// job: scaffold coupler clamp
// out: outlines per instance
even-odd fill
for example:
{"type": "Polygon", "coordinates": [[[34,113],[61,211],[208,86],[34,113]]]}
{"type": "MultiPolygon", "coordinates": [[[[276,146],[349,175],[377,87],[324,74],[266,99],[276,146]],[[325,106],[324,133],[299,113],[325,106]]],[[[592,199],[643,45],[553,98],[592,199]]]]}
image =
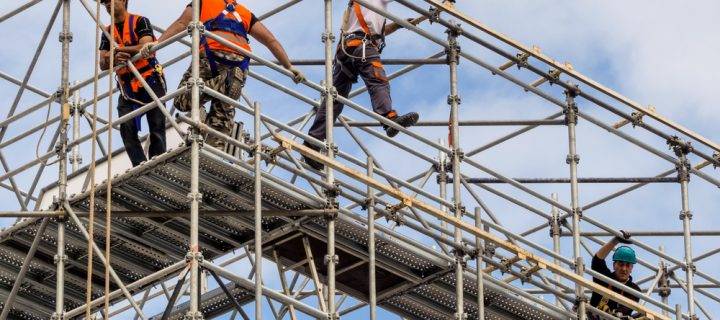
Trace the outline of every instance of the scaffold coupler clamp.
{"type": "Polygon", "coordinates": [[[387,204],[386,207],[386,211],[388,211],[388,213],[385,217],[387,222],[394,222],[397,226],[401,226],[405,224],[405,220],[403,216],[399,211],[407,206],[403,203],[398,203],[400,204],[393,205],[387,204]]]}
{"type": "Polygon", "coordinates": [[[635,112],[631,113],[631,123],[633,127],[635,127],[643,124],[643,118],[645,115],[644,113],[640,112],[635,112]]]}
{"type": "Polygon", "coordinates": [[[482,254],[486,256],[487,257],[491,257],[495,255],[496,250],[497,246],[495,243],[488,241],[486,241],[482,250],[482,254]]]}
{"type": "Polygon", "coordinates": [[[575,99],[579,94],[580,90],[578,86],[570,83],[568,87],[565,91],[566,101],[566,105],[564,109],[565,121],[566,125],[573,124],[578,124],[578,115],[579,111],[578,106],[575,99]]]}
{"type": "Polygon", "coordinates": [[[576,208],[572,208],[571,211],[573,215],[577,215],[580,218],[584,217],[583,216],[583,212],[582,208],[578,207],[574,207],[576,208]]]}
{"type": "Polygon", "coordinates": [[[469,252],[472,251],[466,243],[462,242],[458,244],[456,243],[451,251],[455,259],[456,264],[460,264],[460,266],[464,269],[467,265],[468,258],[469,256],[469,252]]]}
{"type": "Polygon", "coordinates": [[[468,319],[468,317],[467,313],[463,312],[459,313],[455,313],[454,315],[456,320],[464,320],[468,319]]]}
{"type": "Polygon", "coordinates": [[[60,314],[53,312],[50,318],[52,320],[60,320],[65,319],[65,310],[63,310],[60,314]]]}
{"type": "Polygon", "coordinates": [[[336,87],[332,86],[327,86],[325,81],[324,80],[319,84],[322,86],[323,90],[321,92],[321,96],[324,98],[328,98],[326,97],[330,96],[333,98],[333,102],[338,97],[338,93],[336,87]]]}
{"type": "Polygon", "coordinates": [[[682,157],[687,155],[695,149],[692,146],[691,142],[683,141],[680,137],[676,136],[672,136],[667,140],[667,144],[672,151],[679,157],[682,157]]]}
{"type": "Polygon", "coordinates": [[[500,274],[504,274],[508,273],[511,267],[514,262],[512,259],[502,258],[501,257],[500,265],[498,268],[498,270],[502,273],[500,274]]]}
{"type": "Polygon", "coordinates": [[[585,266],[584,261],[582,257],[577,257],[577,259],[575,259],[574,266],[574,268],[578,274],[584,274],[585,272],[585,266]]]}
{"type": "Polygon", "coordinates": [[[589,301],[587,297],[583,295],[576,298],[574,302],[573,309],[576,310],[578,309],[580,304],[584,303],[588,303],[589,301]]]}
{"type": "Polygon", "coordinates": [[[515,63],[518,70],[522,69],[523,68],[527,68],[529,65],[528,60],[530,56],[530,52],[521,52],[516,54],[516,59],[515,63]]]}
{"type": "Polygon", "coordinates": [[[671,292],[670,284],[669,280],[669,276],[668,272],[667,267],[663,266],[663,268],[659,271],[662,272],[660,278],[658,282],[659,295],[664,298],[670,296],[671,292]]]}
{"type": "Polygon", "coordinates": [[[206,30],[205,29],[205,25],[199,21],[194,21],[189,23],[186,30],[187,30],[188,35],[192,37],[192,33],[194,29],[198,30],[201,36],[203,36],[206,30]]]}
{"type": "Polygon", "coordinates": [[[548,220],[550,237],[560,236],[562,231],[562,227],[561,226],[562,222],[559,216],[555,217],[552,217],[548,220]]]}
{"type": "Polygon", "coordinates": [[[199,193],[192,193],[192,192],[187,194],[187,199],[188,203],[192,203],[193,201],[197,201],[198,203],[202,203],[203,201],[203,194],[198,192],[199,193]]]}
{"type": "Polygon", "coordinates": [[[327,43],[325,42],[330,41],[330,43],[334,43],[336,39],[335,35],[331,32],[324,32],[323,34],[322,32],[321,41],[323,43],[327,43]]]}
{"type": "Polygon", "coordinates": [[[560,81],[560,77],[562,73],[560,70],[556,69],[552,69],[548,71],[548,78],[547,76],[548,81],[551,86],[560,81]]]}
{"type": "Polygon", "coordinates": [[[325,255],[324,258],[324,264],[327,265],[332,262],[332,264],[337,265],[339,262],[339,256],[337,255],[333,255],[332,257],[329,255],[325,255]]]}
{"type": "Polygon", "coordinates": [[[205,88],[205,83],[203,79],[201,78],[194,78],[190,77],[186,82],[186,90],[191,91],[193,87],[193,86],[197,85],[200,91],[202,92],[205,88]]]}
{"type": "Polygon", "coordinates": [[[199,263],[203,262],[204,261],[204,257],[202,253],[199,251],[195,252],[191,251],[187,253],[185,259],[187,263],[189,263],[194,260],[195,260],[199,263]]]}
{"type": "Polygon", "coordinates": [[[720,152],[715,152],[712,157],[715,161],[715,163],[713,165],[714,168],[718,168],[719,167],[718,163],[720,163],[720,152]]]}

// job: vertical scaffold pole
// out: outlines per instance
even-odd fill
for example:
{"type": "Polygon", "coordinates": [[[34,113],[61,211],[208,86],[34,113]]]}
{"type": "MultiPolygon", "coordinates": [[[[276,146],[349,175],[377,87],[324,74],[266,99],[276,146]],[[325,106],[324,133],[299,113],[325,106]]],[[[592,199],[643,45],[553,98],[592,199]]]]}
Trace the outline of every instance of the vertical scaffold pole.
{"type": "MultiPolygon", "coordinates": [[[[552,206],[551,213],[550,232],[553,242],[553,250],[556,254],[560,255],[560,241],[561,225],[559,217],[559,212],[558,207],[552,206]]],[[[560,289],[558,284],[561,283],[561,279],[560,275],[556,274],[554,276],[556,282],[555,289],[558,290],[560,289]]],[[[558,202],[558,194],[552,192],[551,197],[553,201],[558,202]]],[[[560,297],[556,295],[555,298],[555,304],[560,307],[562,305],[560,301],[560,297]]],[[[561,261],[557,258],[555,258],[554,263],[559,265],[561,261]]]]}
{"type": "Polygon", "coordinates": [[[686,156],[692,151],[692,147],[689,142],[683,142],[677,137],[673,137],[668,140],[668,144],[672,149],[678,158],[677,169],[681,192],[682,210],[679,217],[683,224],[683,233],[685,260],[685,264],[687,291],[688,315],[691,319],[697,319],[695,312],[694,287],[694,276],[695,268],[692,256],[691,228],[690,224],[693,215],[690,210],[689,205],[688,184],[689,186],[691,165],[686,156]]]}
{"type": "MultiPolygon", "coordinates": [[[[438,166],[437,170],[438,174],[437,179],[439,186],[439,195],[442,200],[447,200],[447,183],[448,179],[447,164],[447,154],[442,151],[438,151],[438,166]]],[[[440,225],[443,230],[447,230],[447,224],[444,220],[440,220],[440,225]]],[[[442,205],[441,208],[444,213],[448,215],[449,209],[446,205],[442,205]]],[[[443,139],[438,139],[438,144],[445,146],[443,139]]],[[[439,237],[445,238],[445,234],[440,234],[439,237]]]]}
{"type": "MultiPolygon", "coordinates": [[[[59,195],[57,200],[58,210],[64,212],[63,205],[67,198],[67,178],[68,170],[67,161],[68,131],[70,112],[69,69],[69,64],[70,60],[69,53],[70,42],[72,42],[72,35],[70,31],[70,4],[69,0],[63,0],[63,16],[62,29],[59,39],[61,43],[61,53],[62,57],[61,68],[61,91],[62,121],[61,126],[60,139],[56,149],[59,159],[59,195]]],[[[56,265],[56,306],[54,314],[51,316],[55,319],[63,319],[64,313],[64,284],[66,254],[65,256],[65,224],[67,217],[63,216],[57,219],[57,252],[54,258],[56,265]]]]}
{"type": "MultiPolygon", "coordinates": [[[[572,223],[573,227],[573,256],[575,260],[575,270],[578,275],[582,276],[584,273],[584,264],[581,255],[580,228],[581,210],[579,206],[578,187],[577,167],[579,163],[579,158],[576,147],[576,127],[578,119],[578,108],[575,99],[579,93],[579,89],[575,86],[570,85],[570,89],[565,91],[566,98],[565,119],[568,130],[569,152],[566,161],[570,169],[571,191],[571,206],[573,215],[573,219],[572,223]]],[[[587,299],[585,295],[584,289],[580,284],[575,285],[578,320],[587,320],[586,307],[587,299]]]]}
{"type": "Polygon", "coordinates": [[[260,133],[261,127],[261,113],[260,104],[255,101],[254,108],[254,137],[255,141],[254,148],[254,200],[255,204],[254,213],[255,225],[254,223],[255,233],[254,237],[255,245],[255,289],[255,319],[262,320],[262,232],[262,206],[261,173],[261,141],[262,137],[260,133]]]}
{"type": "MultiPolygon", "coordinates": [[[[370,316],[370,320],[376,320],[376,307],[377,303],[376,282],[376,275],[375,271],[376,267],[375,242],[375,212],[374,208],[375,204],[375,200],[373,188],[368,183],[367,188],[367,212],[368,216],[367,220],[368,226],[368,240],[369,268],[369,294],[370,316]]],[[[374,161],[372,155],[367,158],[367,173],[368,177],[372,178],[374,173],[374,161]]]]}
{"type": "MultiPolygon", "coordinates": [[[[332,15],[332,0],[324,0],[324,9],[325,29],[322,36],[322,40],[325,46],[325,99],[324,99],[326,110],[326,142],[327,156],[331,159],[335,157],[335,148],[333,131],[334,125],[334,109],[333,107],[336,94],[333,79],[333,45],[334,41],[332,15]]],[[[324,260],[327,266],[327,284],[328,290],[327,295],[329,319],[337,319],[335,299],[336,288],[335,279],[336,265],[338,262],[338,258],[335,252],[335,221],[337,216],[337,212],[332,210],[337,209],[336,199],[338,192],[337,188],[326,190],[327,209],[331,209],[331,213],[327,215],[328,240],[327,249],[327,254],[324,260]]],[[[335,184],[334,171],[328,166],[326,166],[326,181],[330,186],[335,184]]]]}
{"type": "MultiPolygon", "coordinates": [[[[202,315],[199,310],[199,262],[202,258],[199,248],[199,205],[201,198],[199,191],[199,157],[201,138],[200,133],[198,128],[192,127],[189,133],[189,138],[191,142],[191,181],[189,198],[190,202],[190,246],[187,258],[190,264],[190,307],[187,319],[202,319],[202,315]]],[[[192,58],[191,65],[192,80],[191,81],[191,118],[196,123],[200,123],[200,82],[203,81],[200,77],[199,49],[200,41],[200,0],[192,0],[193,17],[190,28],[192,41],[191,54],[192,58]]]]}
{"type": "MultiPolygon", "coordinates": [[[[483,272],[483,265],[482,258],[484,255],[484,244],[481,238],[476,236],[475,239],[476,243],[475,243],[477,250],[476,254],[477,272],[476,279],[477,277],[477,295],[478,313],[477,320],[484,320],[485,318],[484,291],[483,272]]],[[[476,206],[475,211],[475,227],[482,230],[483,228],[483,224],[481,218],[481,208],[476,206]]]]}
{"type": "MultiPolygon", "coordinates": [[[[465,209],[462,204],[460,165],[463,155],[460,145],[458,120],[459,106],[461,102],[458,92],[458,83],[457,68],[459,61],[459,53],[460,49],[457,39],[459,33],[457,28],[454,27],[447,30],[449,47],[447,52],[450,72],[450,94],[448,98],[448,104],[450,105],[451,135],[452,140],[450,145],[452,149],[453,195],[455,218],[463,219],[465,209]]],[[[461,320],[465,319],[466,315],[464,311],[464,280],[463,276],[465,267],[466,266],[464,244],[462,242],[462,230],[456,226],[454,231],[455,257],[456,295],[456,319],[461,320]]]]}

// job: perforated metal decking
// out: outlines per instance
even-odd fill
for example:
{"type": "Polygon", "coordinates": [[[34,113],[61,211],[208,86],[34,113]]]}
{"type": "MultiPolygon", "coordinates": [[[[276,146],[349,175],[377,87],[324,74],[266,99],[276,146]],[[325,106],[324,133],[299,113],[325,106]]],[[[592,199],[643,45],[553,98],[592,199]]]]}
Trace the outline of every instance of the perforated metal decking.
{"type": "MultiPolygon", "coordinates": [[[[189,222],[185,216],[163,217],[154,213],[187,211],[190,165],[189,148],[182,146],[113,178],[113,201],[112,264],[124,284],[134,282],[184,259],[188,249],[189,222]]],[[[439,256],[422,255],[410,250],[408,240],[393,237],[392,241],[379,234],[377,246],[377,286],[379,305],[404,317],[415,319],[450,319],[454,313],[454,279],[452,266],[439,256]]],[[[226,254],[251,241],[254,234],[252,217],[241,213],[253,209],[253,172],[227,162],[205,150],[200,151],[200,188],[203,198],[200,226],[201,249],[205,258],[211,260],[226,254]],[[208,212],[227,212],[213,215],[208,212]]],[[[322,217],[268,217],[263,220],[264,231],[275,235],[265,240],[264,248],[273,247],[279,253],[281,265],[298,265],[296,271],[310,275],[309,265],[300,263],[305,258],[303,242],[305,238],[315,257],[324,257],[326,250],[326,227],[322,217]]],[[[21,289],[12,317],[19,319],[49,319],[54,310],[55,272],[53,258],[56,250],[55,223],[50,223],[21,289]]],[[[368,285],[367,264],[367,227],[341,215],[337,226],[338,270],[347,270],[337,275],[338,289],[362,301],[367,299],[368,285]]],[[[3,231],[0,246],[0,298],[7,296],[40,223],[38,219],[22,221],[3,231]]],[[[87,243],[75,225],[68,223],[67,238],[66,301],[67,311],[80,306],[85,302],[85,287],[87,243]]],[[[560,319],[557,315],[486,281],[486,312],[489,319],[560,319]]],[[[266,175],[263,179],[263,210],[275,210],[285,212],[323,208],[323,203],[302,188],[266,175]]],[[[203,308],[208,318],[232,310],[233,305],[221,290],[213,290],[203,296],[203,308]]],[[[473,275],[466,273],[466,311],[471,318],[477,310],[473,275]]],[[[70,203],[79,214],[88,211],[89,192],[71,196],[70,203]]],[[[94,298],[102,296],[103,268],[95,258],[94,275],[94,298]]],[[[252,294],[246,289],[231,284],[230,289],[240,304],[252,301],[252,294]]],[[[98,216],[102,217],[105,210],[104,185],[99,185],[96,196],[98,216]]],[[[98,218],[95,227],[95,240],[100,247],[104,246],[104,231],[98,218]]],[[[322,282],[325,268],[321,258],[314,261],[322,282]]],[[[184,312],[184,304],[175,308],[171,319],[179,318],[184,312]]],[[[164,277],[175,276],[175,272],[164,277]]]]}

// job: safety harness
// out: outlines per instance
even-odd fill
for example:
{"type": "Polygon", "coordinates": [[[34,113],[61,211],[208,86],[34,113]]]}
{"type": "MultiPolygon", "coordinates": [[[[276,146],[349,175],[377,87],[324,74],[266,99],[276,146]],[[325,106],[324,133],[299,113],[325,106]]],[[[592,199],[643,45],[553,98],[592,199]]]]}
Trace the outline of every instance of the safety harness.
{"type": "Polygon", "coordinates": [[[357,2],[350,0],[348,4],[348,7],[343,18],[343,25],[341,29],[341,48],[346,55],[353,58],[360,59],[364,62],[369,58],[374,58],[379,57],[379,55],[367,56],[366,51],[368,43],[374,45],[381,54],[385,46],[385,28],[387,20],[384,21],[381,32],[378,34],[374,34],[367,23],[361,7],[357,2]],[[349,17],[352,10],[363,31],[348,33],[349,23],[349,17]],[[352,55],[347,52],[346,47],[356,47],[358,46],[362,46],[362,55],[359,57],[352,55]]]}
{"type": "MultiPolygon", "coordinates": [[[[134,76],[129,67],[122,67],[116,73],[116,81],[123,97],[127,100],[135,103],[138,107],[144,105],[148,101],[141,101],[139,96],[143,88],[140,80],[134,76]]],[[[136,33],[136,23],[143,17],[127,13],[126,14],[122,33],[118,30],[117,25],[113,25],[114,31],[114,39],[119,48],[137,45],[139,42],[139,37],[136,33]]],[[[149,58],[142,58],[135,61],[134,65],[144,80],[149,81],[153,76],[157,75],[156,80],[161,82],[161,86],[165,86],[163,76],[163,69],[153,53],[149,58]]],[[[139,131],[141,128],[140,116],[134,118],[136,127],[139,131]]],[[[156,40],[153,33],[152,37],[154,42],[156,40]]]]}
{"type": "MultiPolygon", "coordinates": [[[[241,36],[249,43],[248,31],[246,29],[242,18],[236,9],[236,2],[233,0],[224,0],[226,8],[215,17],[204,22],[205,30],[210,31],[222,31],[232,33],[241,36]],[[231,13],[231,17],[228,17],[231,13]]],[[[250,60],[247,56],[241,61],[236,61],[223,58],[214,53],[211,49],[206,36],[201,36],[201,44],[203,45],[213,76],[218,76],[218,63],[233,67],[238,67],[245,71],[249,68],[250,60]]]]}

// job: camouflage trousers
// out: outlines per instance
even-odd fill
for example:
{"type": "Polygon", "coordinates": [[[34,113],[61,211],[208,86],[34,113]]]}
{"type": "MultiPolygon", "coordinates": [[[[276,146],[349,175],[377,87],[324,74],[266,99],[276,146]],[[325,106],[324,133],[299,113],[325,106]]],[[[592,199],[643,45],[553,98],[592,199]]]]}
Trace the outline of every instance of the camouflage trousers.
{"type": "MultiPolygon", "coordinates": [[[[200,60],[200,76],[203,80],[205,86],[219,92],[233,100],[237,100],[241,97],[242,89],[245,84],[247,73],[240,68],[217,63],[217,75],[213,76],[209,62],[207,58],[203,56],[200,60]]],[[[230,135],[234,125],[235,107],[232,105],[221,101],[207,94],[201,93],[200,100],[201,106],[210,101],[211,103],[210,110],[205,117],[204,107],[201,108],[201,119],[204,118],[204,122],[212,128],[225,134],[230,135]]],[[[174,100],[174,105],[177,110],[184,112],[190,112],[192,96],[190,89],[174,100]]],[[[215,147],[223,148],[225,143],[220,137],[207,137],[205,142],[215,147]]],[[[192,76],[191,68],[187,69],[178,88],[182,88],[192,76]]],[[[242,60],[241,56],[219,53],[214,53],[223,58],[230,60],[242,60]]]]}

